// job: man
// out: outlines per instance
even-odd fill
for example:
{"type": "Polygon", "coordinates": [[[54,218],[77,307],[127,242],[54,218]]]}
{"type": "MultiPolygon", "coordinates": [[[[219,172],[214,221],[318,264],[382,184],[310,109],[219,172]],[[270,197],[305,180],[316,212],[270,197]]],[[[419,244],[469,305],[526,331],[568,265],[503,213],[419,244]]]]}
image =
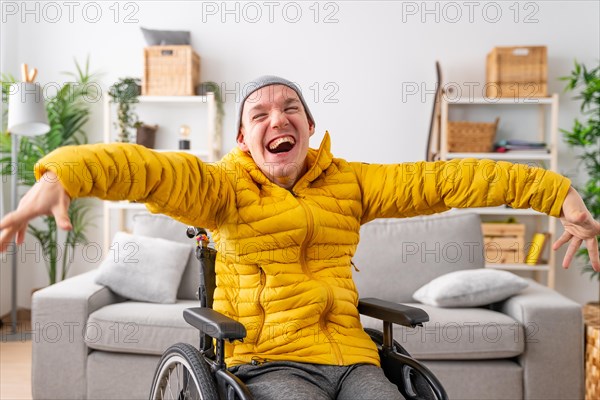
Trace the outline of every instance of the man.
{"type": "Polygon", "coordinates": [[[568,266],[576,250],[585,239],[595,270],[600,270],[596,240],[600,228],[566,178],[542,169],[487,160],[455,160],[447,162],[370,165],[334,158],[329,149],[330,139],[327,133],[319,149],[309,149],[309,139],[315,131],[315,121],[299,89],[292,82],[272,75],[255,79],[250,92],[245,95],[238,114],[237,147],[218,163],[206,165],[191,155],[156,153],[135,145],[112,144],[62,148],[40,161],[35,173],[40,181],[23,197],[18,209],[0,222],[2,251],[14,236],[22,244],[28,221],[38,215],[53,214],[61,228],[70,229],[67,211],[70,198],[88,196],[145,202],[150,211],[164,213],[184,222],[211,229],[219,252],[213,308],[244,324],[249,334],[244,342],[227,345],[227,364],[247,385],[257,399],[402,398],[395,387],[382,375],[376,348],[362,328],[356,306],[358,298],[351,271],[351,259],[357,246],[359,225],[379,217],[403,217],[440,212],[455,207],[472,207],[508,204],[515,208],[532,208],[561,218],[566,231],[554,244],[554,248],[571,241],[563,265],[568,266]]]}

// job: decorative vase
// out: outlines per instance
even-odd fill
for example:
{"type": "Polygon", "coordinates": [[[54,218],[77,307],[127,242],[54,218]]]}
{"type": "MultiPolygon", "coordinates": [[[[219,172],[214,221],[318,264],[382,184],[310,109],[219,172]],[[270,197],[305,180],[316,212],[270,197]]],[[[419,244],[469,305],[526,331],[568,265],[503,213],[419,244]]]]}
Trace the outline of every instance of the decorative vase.
{"type": "Polygon", "coordinates": [[[155,143],[156,133],[158,129],[158,125],[151,125],[143,124],[137,128],[136,143],[144,146],[148,148],[154,148],[155,143]]]}

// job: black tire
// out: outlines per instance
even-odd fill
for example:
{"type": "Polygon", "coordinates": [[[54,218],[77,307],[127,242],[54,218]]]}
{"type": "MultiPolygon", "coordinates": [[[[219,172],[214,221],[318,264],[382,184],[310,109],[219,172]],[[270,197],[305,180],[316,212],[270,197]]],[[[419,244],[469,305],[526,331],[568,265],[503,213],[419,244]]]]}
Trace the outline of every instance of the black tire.
{"type": "Polygon", "coordinates": [[[197,349],[188,344],[183,343],[179,343],[172,346],[163,353],[156,371],[154,377],[150,396],[150,400],[218,400],[219,398],[217,387],[213,375],[209,366],[197,349]]]}

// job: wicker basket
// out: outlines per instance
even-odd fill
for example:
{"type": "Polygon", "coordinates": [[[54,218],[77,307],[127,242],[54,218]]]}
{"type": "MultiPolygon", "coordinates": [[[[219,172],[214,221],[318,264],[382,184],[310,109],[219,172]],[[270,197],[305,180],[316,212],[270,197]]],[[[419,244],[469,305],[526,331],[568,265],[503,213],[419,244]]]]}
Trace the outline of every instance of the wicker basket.
{"type": "Polygon", "coordinates": [[[179,96],[183,95],[190,96],[195,94],[195,88],[198,84],[200,80],[200,58],[189,45],[171,45],[167,46],[152,46],[144,48],[144,77],[142,87],[142,95],[149,95],[166,96],[168,95],[179,96]]]}
{"type": "Polygon", "coordinates": [[[494,98],[499,97],[528,98],[533,97],[547,97],[547,48],[543,46],[526,46],[524,47],[496,47],[487,55],[486,72],[486,96],[494,98]]]}
{"type": "Polygon", "coordinates": [[[600,398],[600,305],[596,304],[588,304],[583,307],[583,312],[586,325],[585,360],[585,372],[586,376],[585,383],[585,400],[595,400],[600,398]]]}
{"type": "Polygon", "coordinates": [[[448,152],[473,152],[475,153],[492,151],[494,140],[499,120],[498,118],[492,123],[485,123],[462,121],[448,121],[448,152]]]}

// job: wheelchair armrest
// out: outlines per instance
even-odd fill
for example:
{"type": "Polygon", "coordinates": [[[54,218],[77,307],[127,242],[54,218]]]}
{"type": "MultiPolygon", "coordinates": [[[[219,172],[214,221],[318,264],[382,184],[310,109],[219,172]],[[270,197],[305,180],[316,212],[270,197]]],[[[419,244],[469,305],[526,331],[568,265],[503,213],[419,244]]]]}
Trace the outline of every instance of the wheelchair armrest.
{"type": "Polygon", "coordinates": [[[244,326],[240,323],[228,317],[209,308],[202,307],[186,308],[183,313],[185,321],[207,335],[216,339],[241,340],[246,336],[246,331],[244,326]]]}
{"type": "Polygon", "coordinates": [[[413,327],[421,325],[425,322],[429,321],[429,316],[424,310],[417,308],[405,305],[382,300],[374,298],[365,298],[359,300],[358,309],[361,314],[400,325],[413,327]]]}

